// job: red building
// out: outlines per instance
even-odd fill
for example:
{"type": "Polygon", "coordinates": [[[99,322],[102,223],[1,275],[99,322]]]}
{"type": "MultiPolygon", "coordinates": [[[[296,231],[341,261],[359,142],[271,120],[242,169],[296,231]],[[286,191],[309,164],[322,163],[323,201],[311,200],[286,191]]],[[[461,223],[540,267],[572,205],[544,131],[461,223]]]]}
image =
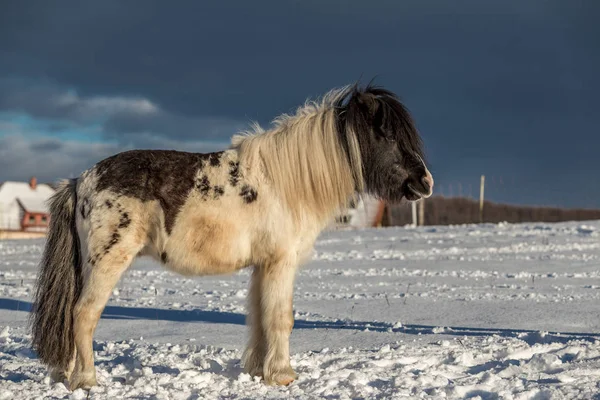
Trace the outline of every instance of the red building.
{"type": "Polygon", "coordinates": [[[32,177],[29,182],[5,182],[0,185],[0,230],[13,231],[46,232],[50,218],[47,202],[54,191],[49,185],[43,184],[38,184],[36,178],[32,177]]]}
{"type": "Polygon", "coordinates": [[[44,231],[47,229],[50,217],[46,207],[38,201],[30,199],[17,199],[22,211],[21,229],[24,231],[44,231]]]}

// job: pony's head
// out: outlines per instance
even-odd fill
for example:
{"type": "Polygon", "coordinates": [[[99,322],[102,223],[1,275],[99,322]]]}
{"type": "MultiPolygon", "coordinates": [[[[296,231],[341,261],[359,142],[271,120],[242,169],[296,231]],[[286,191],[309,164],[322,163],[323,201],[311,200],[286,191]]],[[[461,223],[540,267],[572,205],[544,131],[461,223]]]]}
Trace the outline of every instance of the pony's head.
{"type": "Polygon", "coordinates": [[[354,136],[360,151],[364,187],[363,191],[388,201],[397,202],[403,198],[412,201],[431,196],[434,182],[431,174],[425,165],[421,139],[409,112],[393,93],[385,89],[369,85],[364,90],[355,86],[340,98],[336,108],[338,112],[338,131],[346,138],[354,136]]]}

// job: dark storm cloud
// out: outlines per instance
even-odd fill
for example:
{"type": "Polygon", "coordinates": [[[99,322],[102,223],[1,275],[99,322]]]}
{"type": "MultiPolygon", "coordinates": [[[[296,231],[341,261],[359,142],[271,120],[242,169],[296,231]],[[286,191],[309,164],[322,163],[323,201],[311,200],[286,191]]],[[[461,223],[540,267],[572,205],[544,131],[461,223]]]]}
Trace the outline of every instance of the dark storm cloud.
{"type": "Polygon", "coordinates": [[[0,180],[24,180],[32,176],[36,176],[40,182],[53,182],[59,178],[75,177],[85,169],[91,166],[93,162],[113,154],[118,149],[116,145],[94,143],[70,142],[42,139],[28,139],[15,135],[0,137],[0,180]]]}
{"type": "MultiPolygon", "coordinates": [[[[439,181],[477,178],[480,173],[511,175],[523,183],[503,200],[518,201],[542,196],[543,190],[562,190],[541,200],[575,202],[600,197],[600,187],[578,183],[580,177],[598,170],[600,162],[590,149],[600,148],[596,94],[600,89],[600,53],[598,49],[600,2],[593,0],[572,2],[557,0],[538,2],[516,0],[488,1],[268,1],[258,2],[230,1],[126,2],[108,0],[102,1],[12,2],[0,11],[0,77],[49,81],[61,89],[75,88],[81,99],[106,98],[143,99],[159,109],[145,118],[134,112],[114,112],[103,122],[108,137],[138,138],[136,142],[159,136],[172,140],[227,138],[239,123],[255,119],[264,124],[281,112],[286,112],[330,88],[379,75],[378,81],[401,95],[415,115],[439,181]],[[567,200],[569,190],[558,189],[576,181],[579,195],[567,200]]],[[[31,109],[52,114],[43,103],[31,109]]]]}
{"type": "Polygon", "coordinates": [[[82,97],[75,92],[54,84],[33,82],[21,79],[0,79],[0,111],[22,112],[32,117],[50,121],[47,127],[48,131],[57,131],[75,129],[93,124],[100,126],[102,133],[106,139],[131,140],[135,143],[139,142],[136,136],[149,134],[187,141],[201,138],[205,140],[221,139],[244,127],[244,124],[224,118],[188,116],[165,112],[157,105],[144,98],[115,96],[92,96],[82,97]]]}
{"type": "Polygon", "coordinates": [[[538,3],[512,0],[494,3],[474,1],[462,2],[340,2],[252,2],[232,1],[210,2],[182,1],[173,6],[162,1],[122,2],[110,1],[99,2],[15,3],[3,18],[5,35],[1,38],[5,73],[47,76],[90,93],[135,93],[161,103],[168,111],[175,109],[179,113],[257,117],[263,121],[300,103],[306,95],[315,95],[331,87],[355,80],[363,73],[368,78],[379,72],[382,81],[408,96],[449,94],[462,88],[465,82],[480,82],[474,91],[492,106],[500,100],[518,100],[520,105],[534,107],[530,99],[538,100],[538,92],[513,92],[525,78],[559,88],[561,63],[574,64],[565,72],[576,77],[578,69],[586,68],[582,62],[592,57],[580,31],[593,28],[595,23],[585,5],[598,9],[594,2],[581,3],[567,14],[561,1],[538,3]],[[487,83],[497,84],[488,90],[487,83]]]}
{"type": "MultiPolygon", "coordinates": [[[[40,182],[53,182],[60,178],[67,178],[76,176],[99,161],[118,152],[138,147],[130,144],[93,143],[51,138],[32,137],[17,134],[0,136],[0,182],[7,180],[25,180],[32,176],[36,176],[40,182]]],[[[140,142],[144,143],[144,148],[172,148],[183,145],[182,143],[162,138],[141,136],[140,142]]],[[[190,151],[211,151],[221,147],[220,143],[186,142],[184,149],[190,151]]]]}
{"type": "MultiPolygon", "coordinates": [[[[38,141],[31,142],[28,149],[35,153],[40,152],[48,152],[57,151],[63,149],[65,145],[61,140],[53,138],[47,139],[42,139],[38,141]]],[[[9,148],[9,143],[4,144],[9,148]]]]}
{"type": "Polygon", "coordinates": [[[146,114],[140,113],[129,113],[123,112],[117,113],[109,118],[104,125],[106,136],[110,138],[116,138],[131,137],[147,133],[159,135],[165,134],[170,137],[187,141],[195,139],[223,139],[227,138],[237,131],[247,127],[247,124],[226,119],[227,118],[217,118],[205,117],[197,118],[189,116],[173,115],[160,110],[155,112],[146,114]]]}

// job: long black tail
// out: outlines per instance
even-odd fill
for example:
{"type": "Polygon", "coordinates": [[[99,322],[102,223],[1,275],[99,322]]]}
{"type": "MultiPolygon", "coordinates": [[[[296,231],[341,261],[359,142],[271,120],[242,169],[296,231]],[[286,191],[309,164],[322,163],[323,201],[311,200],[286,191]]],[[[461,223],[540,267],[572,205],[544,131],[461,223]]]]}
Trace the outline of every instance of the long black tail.
{"type": "Polygon", "coordinates": [[[50,200],[50,221],[48,235],[39,270],[36,284],[34,305],[30,320],[32,324],[32,345],[42,362],[52,367],[66,369],[75,349],[73,324],[73,310],[81,291],[82,284],[80,256],[80,246],[75,221],[75,213],[77,200],[76,193],[77,179],[61,182],[57,191],[50,200]]]}

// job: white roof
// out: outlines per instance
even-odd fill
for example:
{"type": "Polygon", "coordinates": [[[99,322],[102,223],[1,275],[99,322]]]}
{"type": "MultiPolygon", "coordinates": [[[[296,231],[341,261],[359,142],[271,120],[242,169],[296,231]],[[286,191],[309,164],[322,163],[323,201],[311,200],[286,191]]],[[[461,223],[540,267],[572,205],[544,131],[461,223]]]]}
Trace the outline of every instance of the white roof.
{"type": "Polygon", "coordinates": [[[49,211],[45,199],[39,197],[33,198],[34,197],[24,198],[18,197],[17,199],[25,211],[36,213],[48,213],[49,211]]]}
{"type": "Polygon", "coordinates": [[[28,211],[35,212],[40,212],[47,213],[48,209],[46,203],[55,191],[48,184],[37,184],[36,189],[32,189],[28,182],[18,182],[8,181],[0,184],[0,204],[9,204],[16,200],[28,211]]]}

